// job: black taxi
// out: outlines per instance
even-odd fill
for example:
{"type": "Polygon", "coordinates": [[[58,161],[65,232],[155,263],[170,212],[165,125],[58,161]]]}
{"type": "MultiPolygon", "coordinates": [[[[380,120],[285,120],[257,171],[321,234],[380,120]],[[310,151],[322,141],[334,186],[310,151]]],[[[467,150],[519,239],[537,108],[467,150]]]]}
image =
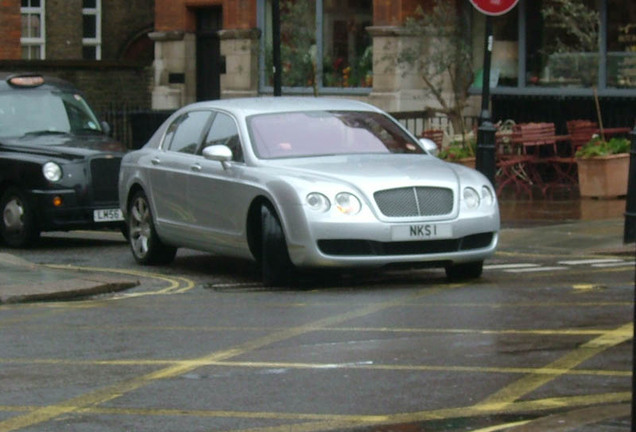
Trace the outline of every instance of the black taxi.
{"type": "Polygon", "coordinates": [[[30,73],[16,74],[0,72],[0,242],[10,247],[27,247],[34,243],[43,231],[64,231],[78,229],[111,228],[123,229],[123,217],[119,209],[117,185],[120,165],[126,147],[108,136],[108,124],[100,122],[78,89],[65,80],[30,73]]]}

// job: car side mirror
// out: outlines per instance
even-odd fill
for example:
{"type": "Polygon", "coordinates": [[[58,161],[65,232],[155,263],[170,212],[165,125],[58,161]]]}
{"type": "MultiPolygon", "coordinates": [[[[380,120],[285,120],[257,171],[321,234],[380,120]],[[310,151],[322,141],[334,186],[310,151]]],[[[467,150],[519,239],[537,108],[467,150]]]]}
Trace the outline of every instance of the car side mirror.
{"type": "Polygon", "coordinates": [[[105,121],[101,121],[100,123],[102,130],[104,134],[110,136],[112,129],[109,123],[105,121]]]}
{"type": "Polygon", "coordinates": [[[430,139],[426,138],[420,138],[419,141],[427,152],[434,156],[438,156],[439,150],[436,143],[430,139]]]}
{"type": "Polygon", "coordinates": [[[203,157],[209,160],[218,161],[223,163],[231,161],[233,157],[232,150],[228,147],[224,145],[213,145],[204,148],[202,152],[203,157]]]}

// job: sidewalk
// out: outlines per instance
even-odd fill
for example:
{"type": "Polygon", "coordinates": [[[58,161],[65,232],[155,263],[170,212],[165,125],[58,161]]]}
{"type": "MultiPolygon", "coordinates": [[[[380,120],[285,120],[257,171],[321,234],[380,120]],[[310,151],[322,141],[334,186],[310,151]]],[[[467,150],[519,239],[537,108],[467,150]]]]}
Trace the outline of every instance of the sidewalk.
{"type": "Polygon", "coordinates": [[[0,252],[0,304],[7,303],[18,303],[38,301],[64,300],[124,290],[137,286],[139,282],[122,276],[62,269],[54,269],[46,266],[33,264],[8,253],[0,252]]]}

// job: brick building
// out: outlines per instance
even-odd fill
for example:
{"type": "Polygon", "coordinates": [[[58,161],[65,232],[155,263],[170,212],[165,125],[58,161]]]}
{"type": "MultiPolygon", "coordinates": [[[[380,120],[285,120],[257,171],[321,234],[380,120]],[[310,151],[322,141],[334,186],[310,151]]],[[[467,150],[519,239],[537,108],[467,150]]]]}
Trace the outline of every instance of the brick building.
{"type": "MultiPolygon", "coordinates": [[[[494,114],[503,119],[513,117],[518,121],[540,120],[547,113],[556,120],[561,116],[594,118],[594,91],[604,101],[608,111],[621,115],[625,101],[632,106],[636,95],[636,5],[632,0],[521,0],[510,13],[493,18],[494,36],[491,77],[494,114]],[[564,22],[573,22],[588,26],[589,43],[583,43],[564,22]],[[564,1],[578,5],[580,16],[565,16],[571,8],[561,7],[564,1]]],[[[439,108],[439,103],[426,91],[421,75],[413,69],[395,67],[412,39],[404,27],[405,19],[419,7],[429,11],[434,0],[280,0],[284,94],[329,95],[353,97],[369,101],[389,111],[419,110],[428,107],[439,108]]],[[[272,94],[272,0],[155,0],[155,30],[151,35],[155,48],[153,107],[171,108],[202,99],[272,94]]],[[[486,18],[474,9],[468,0],[453,0],[465,43],[471,47],[471,59],[464,65],[475,79],[465,114],[478,114],[486,18]]],[[[419,46],[422,57],[439,41],[419,46]]]]}
{"type": "MultiPolygon", "coordinates": [[[[198,100],[273,94],[272,21],[275,0],[1,0],[0,9],[0,69],[50,70],[79,84],[102,103],[119,102],[170,110],[198,100]]],[[[555,119],[560,116],[594,118],[594,94],[599,96],[606,112],[615,112],[619,123],[633,122],[633,102],[636,98],[636,3],[632,0],[521,0],[511,12],[493,19],[494,35],[491,78],[494,120],[510,118],[520,121],[555,119]],[[572,35],[572,26],[562,26],[565,21],[587,25],[587,40],[572,35]],[[563,13],[571,8],[558,7],[563,1],[579,5],[579,16],[569,17],[563,13]]],[[[425,87],[422,72],[401,63],[404,51],[413,47],[414,38],[403,24],[419,8],[429,13],[434,0],[280,0],[283,94],[346,96],[365,100],[391,112],[439,108],[439,103],[425,87]]],[[[465,115],[478,114],[485,20],[467,0],[442,1],[453,6],[461,33],[472,54],[464,66],[475,78],[465,115]]],[[[415,47],[425,59],[440,40],[433,39],[415,47]]],[[[451,93],[447,83],[444,92],[451,93]]]]}
{"type": "MultiPolygon", "coordinates": [[[[268,0],[156,0],[155,32],[150,35],[155,42],[155,84],[153,92],[153,106],[159,108],[173,108],[196,100],[269,94],[272,90],[271,81],[272,2],[268,0]]],[[[430,3],[422,0],[318,0],[314,1],[281,1],[281,28],[284,56],[284,85],[286,94],[337,94],[370,99],[386,109],[397,109],[421,107],[421,102],[408,105],[401,94],[401,80],[373,68],[372,58],[392,55],[385,46],[394,42],[396,34],[392,29],[401,24],[420,5],[430,3]],[[313,54],[314,60],[306,61],[313,54]]]]}
{"type": "Polygon", "coordinates": [[[89,100],[99,107],[115,103],[127,102],[137,106],[150,106],[151,68],[154,56],[154,46],[148,35],[154,28],[154,0],[1,0],[0,6],[0,69],[12,71],[29,70],[56,75],[72,81],[86,92],[89,100]]]}

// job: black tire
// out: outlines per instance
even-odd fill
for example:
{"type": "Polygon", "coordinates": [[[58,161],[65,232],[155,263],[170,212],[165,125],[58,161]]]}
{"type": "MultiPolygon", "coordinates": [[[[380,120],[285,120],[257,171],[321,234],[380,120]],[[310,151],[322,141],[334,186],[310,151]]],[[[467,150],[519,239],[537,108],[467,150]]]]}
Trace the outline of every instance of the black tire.
{"type": "Polygon", "coordinates": [[[0,202],[0,215],[1,219],[0,230],[0,234],[3,240],[6,245],[15,248],[22,248],[30,246],[38,240],[40,232],[36,225],[34,212],[24,192],[15,187],[9,187],[2,195],[0,202]]]}
{"type": "Polygon", "coordinates": [[[448,266],[445,269],[447,278],[452,281],[464,281],[473,279],[477,279],[481,277],[483,270],[483,261],[465,263],[448,266]]]}
{"type": "Polygon", "coordinates": [[[287,246],[281,224],[274,210],[268,204],[261,207],[262,237],[262,250],[261,261],[262,279],[263,285],[267,287],[282,286],[287,286],[291,281],[293,266],[289,257],[287,246]]]}
{"type": "Polygon", "coordinates": [[[162,242],[156,232],[151,209],[146,194],[140,191],[135,193],[130,203],[128,210],[128,237],[129,243],[133,256],[137,262],[143,265],[153,265],[168,264],[173,261],[178,248],[166,245],[162,242]]]}

